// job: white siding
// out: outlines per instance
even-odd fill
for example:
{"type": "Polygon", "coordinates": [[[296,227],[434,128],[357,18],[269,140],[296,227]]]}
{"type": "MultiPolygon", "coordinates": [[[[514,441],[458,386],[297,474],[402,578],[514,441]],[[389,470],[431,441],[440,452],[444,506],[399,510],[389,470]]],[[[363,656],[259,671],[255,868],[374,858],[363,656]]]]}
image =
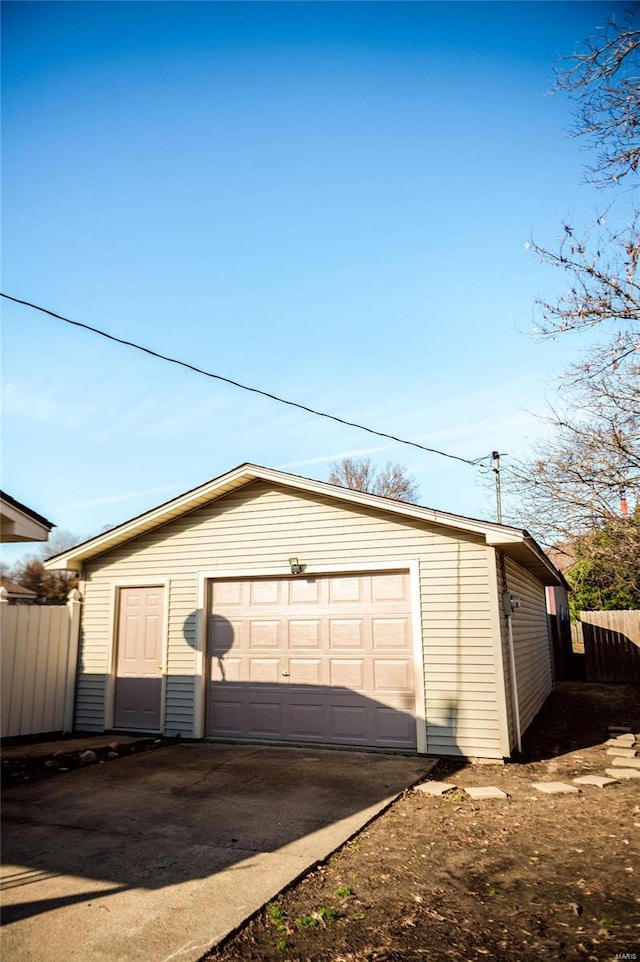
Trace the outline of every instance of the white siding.
{"type": "Polygon", "coordinates": [[[538,713],[552,689],[552,657],[544,586],[531,574],[510,559],[506,559],[507,588],[510,593],[519,596],[521,607],[514,612],[512,619],[521,733],[525,731],[538,713]]]}
{"type": "Polygon", "coordinates": [[[362,564],[364,568],[382,561],[419,559],[428,749],[433,754],[501,756],[493,649],[493,624],[485,543],[481,537],[456,533],[381,511],[338,502],[259,480],[87,563],[82,661],[76,727],[97,730],[105,726],[104,689],[108,673],[112,628],[111,598],[113,581],[168,579],[169,624],[165,732],[193,735],[197,593],[198,570],[251,570],[256,576],[280,566],[284,575],[288,571],[287,558],[297,555],[312,573],[314,565],[362,564]]]}

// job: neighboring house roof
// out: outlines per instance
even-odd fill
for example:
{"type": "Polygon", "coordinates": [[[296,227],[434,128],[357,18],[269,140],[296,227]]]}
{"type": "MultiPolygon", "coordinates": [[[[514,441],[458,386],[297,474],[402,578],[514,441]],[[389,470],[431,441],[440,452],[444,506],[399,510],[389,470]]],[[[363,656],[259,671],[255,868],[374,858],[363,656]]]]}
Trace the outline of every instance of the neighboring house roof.
{"type": "Polygon", "coordinates": [[[563,545],[547,549],[546,553],[556,568],[564,575],[572,568],[576,560],[574,553],[569,545],[563,545]]]}
{"type": "Polygon", "coordinates": [[[47,540],[50,531],[55,525],[39,514],[18,501],[5,492],[0,491],[0,542],[5,543],[43,541],[47,540]]]}
{"type": "Polygon", "coordinates": [[[0,586],[5,589],[9,598],[37,598],[37,593],[18,584],[3,575],[0,579],[0,586]]]}
{"type": "Polygon", "coordinates": [[[378,509],[404,517],[445,527],[454,531],[476,534],[485,537],[487,544],[497,548],[529,570],[544,584],[552,585],[563,584],[565,580],[527,531],[504,525],[465,517],[366,493],[268,468],[246,463],[218,477],[77,546],[47,560],[43,565],[48,569],[66,569],[80,571],[83,563],[107,551],[178,518],[257,480],[265,481],[359,506],[378,509]]]}

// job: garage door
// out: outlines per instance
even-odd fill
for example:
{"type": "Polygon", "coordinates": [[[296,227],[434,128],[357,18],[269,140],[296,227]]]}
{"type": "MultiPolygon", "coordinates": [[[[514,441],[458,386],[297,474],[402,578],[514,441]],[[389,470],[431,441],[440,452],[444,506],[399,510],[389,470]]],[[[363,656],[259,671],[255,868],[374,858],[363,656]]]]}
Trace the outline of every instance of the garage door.
{"type": "Polygon", "coordinates": [[[409,577],[405,571],[364,574],[212,581],[209,593],[207,708],[207,736],[217,738],[299,742],[410,749],[416,747],[415,703],[409,577]]]}

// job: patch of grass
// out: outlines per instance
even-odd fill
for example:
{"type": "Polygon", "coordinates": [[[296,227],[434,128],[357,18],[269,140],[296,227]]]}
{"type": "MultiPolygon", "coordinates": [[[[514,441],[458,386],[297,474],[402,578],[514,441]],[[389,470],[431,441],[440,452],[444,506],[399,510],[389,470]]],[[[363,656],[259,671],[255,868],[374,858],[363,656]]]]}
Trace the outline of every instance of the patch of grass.
{"type": "Polygon", "coordinates": [[[319,907],[317,914],[325,921],[333,921],[340,917],[340,913],[336,910],[330,907],[319,907]]]}
{"type": "Polygon", "coordinates": [[[298,928],[314,928],[323,923],[334,921],[340,917],[340,912],[332,907],[322,906],[309,914],[299,916],[294,919],[294,925],[298,928]]]}
{"type": "Polygon", "coordinates": [[[598,920],[598,925],[599,923],[600,928],[608,931],[610,929],[616,924],[614,919],[608,916],[604,916],[598,920]]]}
{"type": "Polygon", "coordinates": [[[335,895],[341,898],[346,898],[350,897],[353,893],[351,889],[347,886],[342,886],[336,890],[335,895]]]}
{"type": "Polygon", "coordinates": [[[460,803],[464,801],[466,797],[464,793],[456,790],[456,791],[447,792],[443,797],[452,802],[460,803]]]}
{"type": "Polygon", "coordinates": [[[318,919],[313,915],[303,915],[298,917],[294,921],[294,925],[301,928],[306,927],[312,928],[318,925],[318,919]]]}
{"type": "Polygon", "coordinates": [[[280,932],[285,932],[287,928],[285,915],[281,907],[275,903],[268,903],[266,909],[269,920],[276,930],[280,932]]]}
{"type": "Polygon", "coordinates": [[[289,948],[289,942],[284,938],[278,940],[277,944],[277,948],[282,951],[284,951],[289,948]]]}
{"type": "Polygon", "coordinates": [[[353,840],[347,843],[347,849],[352,852],[359,852],[361,849],[361,847],[357,841],[353,840]]]}

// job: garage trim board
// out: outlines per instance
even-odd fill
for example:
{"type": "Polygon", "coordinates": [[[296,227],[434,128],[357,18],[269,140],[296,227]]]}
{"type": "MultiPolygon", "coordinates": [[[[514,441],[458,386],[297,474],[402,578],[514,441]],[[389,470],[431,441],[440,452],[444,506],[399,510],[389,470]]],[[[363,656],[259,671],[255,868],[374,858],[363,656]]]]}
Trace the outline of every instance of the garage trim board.
{"type": "Polygon", "coordinates": [[[196,738],[207,737],[207,719],[206,715],[208,658],[207,645],[209,614],[209,593],[211,583],[220,581],[291,580],[318,577],[349,575],[370,576],[394,571],[408,575],[410,613],[412,642],[413,696],[413,713],[415,717],[416,744],[413,749],[420,753],[427,753],[425,717],[424,678],[421,623],[419,599],[419,562],[414,559],[344,564],[338,566],[326,564],[314,564],[300,576],[292,576],[287,567],[274,567],[260,570],[243,568],[201,571],[198,575],[197,668],[198,676],[196,690],[196,738]]]}

